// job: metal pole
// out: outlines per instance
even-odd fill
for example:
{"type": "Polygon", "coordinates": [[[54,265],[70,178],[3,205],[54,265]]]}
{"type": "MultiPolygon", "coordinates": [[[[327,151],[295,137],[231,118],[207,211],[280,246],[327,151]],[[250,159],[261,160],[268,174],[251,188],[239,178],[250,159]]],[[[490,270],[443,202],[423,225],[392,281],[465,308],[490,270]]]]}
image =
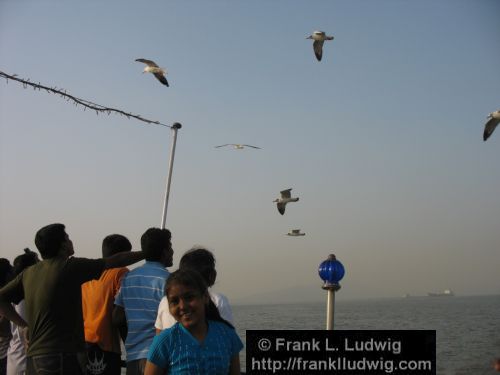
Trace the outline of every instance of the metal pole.
{"type": "Polygon", "coordinates": [[[337,291],[341,288],[339,281],[343,278],[345,271],[343,266],[336,258],[334,254],[330,254],[327,259],[320,264],[318,271],[321,278],[324,282],[322,289],[327,290],[327,307],[326,330],[334,330],[334,315],[335,293],[337,291]]]}
{"type": "Polygon", "coordinates": [[[172,141],[170,153],[169,168],[167,178],[165,195],[164,200],[164,204],[161,225],[161,229],[165,228],[166,221],[167,211],[169,196],[171,181],[173,167],[175,152],[177,135],[177,131],[183,126],[179,123],[174,123],[172,127],[172,141]]]}
{"type": "Polygon", "coordinates": [[[327,294],[327,313],[326,330],[333,330],[334,328],[334,314],[335,294],[335,290],[333,289],[328,289],[327,294]]]}

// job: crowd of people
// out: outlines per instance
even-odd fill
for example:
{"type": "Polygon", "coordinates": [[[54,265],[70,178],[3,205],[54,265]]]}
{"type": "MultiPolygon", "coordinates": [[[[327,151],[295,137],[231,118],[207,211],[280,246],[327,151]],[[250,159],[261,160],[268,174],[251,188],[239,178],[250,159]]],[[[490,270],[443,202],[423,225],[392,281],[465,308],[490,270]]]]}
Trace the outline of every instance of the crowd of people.
{"type": "Polygon", "coordinates": [[[208,249],[194,248],[186,252],[180,260],[179,269],[171,273],[166,269],[174,264],[170,230],[150,227],[141,237],[141,251],[133,251],[130,241],[124,235],[112,234],[103,239],[101,259],[90,259],[75,257],[72,243],[63,224],[51,224],[39,229],[35,236],[35,244],[42,259],[34,252],[28,249],[14,259],[13,265],[6,259],[0,258],[0,375],[44,374],[75,375],[119,375],[123,369],[122,358],[125,358],[126,375],[179,374],[240,374],[239,352],[244,347],[234,328],[231,308],[225,296],[209,291],[216,279],[215,258],[208,249]],[[130,270],[126,267],[145,259],[144,264],[130,270]],[[124,343],[125,353],[120,352],[124,343]]]}

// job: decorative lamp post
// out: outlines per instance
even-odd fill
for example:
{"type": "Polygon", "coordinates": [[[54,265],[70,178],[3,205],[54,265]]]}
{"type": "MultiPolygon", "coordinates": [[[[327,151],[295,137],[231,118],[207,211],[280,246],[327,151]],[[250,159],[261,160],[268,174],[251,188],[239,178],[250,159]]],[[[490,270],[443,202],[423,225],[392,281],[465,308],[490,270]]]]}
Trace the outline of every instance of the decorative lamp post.
{"type": "Polygon", "coordinates": [[[344,265],[336,259],[335,255],[330,254],[327,260],[323,261],[318,268],[319,277],[324,281],[322,288],[328,291],[327,304],[327,319],[326,330],[333,330],[334,314],[334,304],[335,292],[339,290],[341,286],[340,286],[339,282],[343,277],[345,273],[344,265]]]}
{"type": "Polygon", "coordinates": [[[164,201],[163,213],[162,214],[161,229],[164,229],[166,225],[166,221],[167,211],[169,196],[171,180],[173,168],[176,144],[177,135],[177,131],[182,128],[181,124],[176,122],[171,126],[172,132],[172,142],[171,146],[169,163],[165,194],[164,201]]]}

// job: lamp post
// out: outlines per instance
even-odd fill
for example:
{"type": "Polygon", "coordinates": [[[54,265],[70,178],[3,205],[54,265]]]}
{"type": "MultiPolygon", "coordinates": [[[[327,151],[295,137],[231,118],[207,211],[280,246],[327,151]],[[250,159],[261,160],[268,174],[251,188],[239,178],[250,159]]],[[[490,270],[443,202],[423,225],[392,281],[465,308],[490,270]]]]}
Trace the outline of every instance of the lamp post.
{"type": "Polygon", "coordinates": [[[166,220],[168,203],[173,166],[175,153],[176,142],[177,136],[177,132],[182,126],[181,124],[176,122],[171,126],[172,132],[172,141],[170,153],[169,167],[168,171],[164,201],[163,213],[162,214],[161,229],[164,229],[166,224],[166,220]]]}
{"type": "Polygon", "coordinates": [[[340,286],[339,282],[343,277],[345,273],[345,270],[342,264],[336,258],[334,254],[330,254],[328,258],[319,265],[318,272],[320,277],[324,282],[322,288],[327,290],[327,315],[326,330],[333,330],[334,324],[334,312],[335,292],[339,290],[341,286],[340,286]]]}

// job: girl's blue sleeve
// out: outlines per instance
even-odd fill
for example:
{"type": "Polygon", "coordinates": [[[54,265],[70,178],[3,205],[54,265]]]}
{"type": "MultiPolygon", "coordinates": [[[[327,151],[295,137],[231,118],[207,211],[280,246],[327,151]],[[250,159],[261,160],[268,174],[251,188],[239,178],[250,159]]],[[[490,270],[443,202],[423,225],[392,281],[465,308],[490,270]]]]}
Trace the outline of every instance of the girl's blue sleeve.
{"type": "Polygon", "coordinates": [[[169,365],[169,359],[168,355],[169,353],[168,342],[168,338],[165,331],[162,334],[155,336],[149,350],[148,357],[148,361],[163,369],[168,369],[169,365]]]}
{"type": "Polygon", "coordinates": [[[239,353],[243,348],[243,344],[241,340],[234,329],[229,329],[231,333],[230,336],[231,343],[231,347],[232,351],[231,356],[233,356],[239,353]]]}

